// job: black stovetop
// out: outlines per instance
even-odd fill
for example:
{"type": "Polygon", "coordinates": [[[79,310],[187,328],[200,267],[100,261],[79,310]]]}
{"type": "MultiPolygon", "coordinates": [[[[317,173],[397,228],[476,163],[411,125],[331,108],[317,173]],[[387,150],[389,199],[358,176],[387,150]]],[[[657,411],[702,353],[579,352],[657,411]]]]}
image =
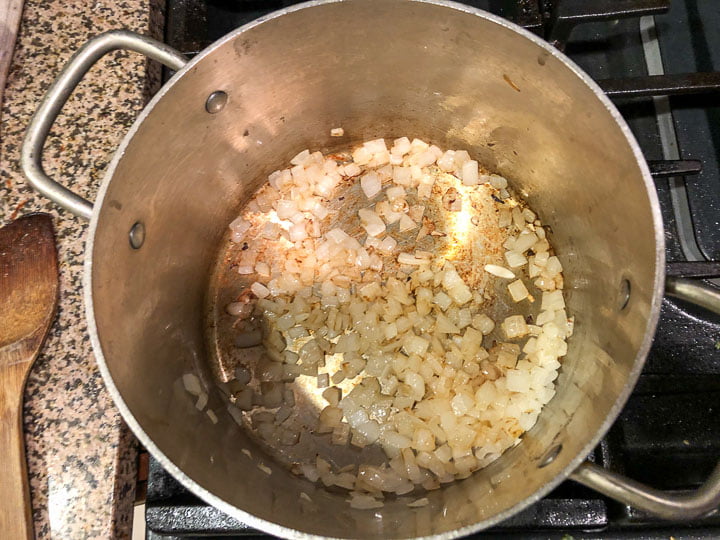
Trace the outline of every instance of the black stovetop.
{"type": "MultiPolygon", "coordinates": [[[[628,97],[629,84],[624,79],[649,75],[720,71],[720,2],[697,0],[670,0],[519,0],[475,0],[464,3],[499,14],[564,47],[568,55],[606,88],[627,120],[653,169],[688,170],[695,173],[684,176],[655,176],[665,224],[668,262],[720,260],[720,76],[716,73],[702,77],[704,85],[715,89],[700,93],[675,80],[663,81],[674,87],[670,97],[628,97]]],[[[720,318],[665,298],[655,339],[642,375],[624,411],[591,457],[602,465],[659,488],[685,491],[701,485],[720,457],[720,318]]],[[[578,538],[720,538],[720,516],[716,515],[688,523],[670,523],[656,520],[568,481],[530,508],[485,533],[485,537],[560,538],[566,534],[578,538]]],[[[151,459],[146,505],[147,537],[151,539],[261,535],[194,497],[151,459]]],[[[168,0],[166,43],[191,56],[236,27],[273,10],[297,3],[289,1],[197,0],[168,0]]]]}

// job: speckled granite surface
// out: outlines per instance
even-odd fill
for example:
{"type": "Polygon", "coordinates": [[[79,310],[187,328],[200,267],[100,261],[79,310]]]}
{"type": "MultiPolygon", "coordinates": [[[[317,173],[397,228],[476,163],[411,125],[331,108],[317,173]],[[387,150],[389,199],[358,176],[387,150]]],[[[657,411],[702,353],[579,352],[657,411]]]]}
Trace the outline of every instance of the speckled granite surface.
{"type": "MultiPolygon", "coordinates": [[[[89,38],[108,29],[123,28],[158,37],[162,19],[160,4],[144,0],[94,0],[90,2],[66,2],[62,0],[26,0],[18,40],[9,74],[0,119],[0,225],[26,212],[43,211],[54,215],[61,268],[60,310],[48,339],[30,375],[25,394],[25,426],[35,530],[38,538],[69,539],[129,537],[135,481],[136,445],[106,391],[93,358],[86,327],[81,286],[87,223],[60,209],[31,190],[25,183],[18,164],[22,135],[40,98],[71,54],[89,38]]],[[[92,201],[104,170],[120,140],[151,93],[159,71],[135,53],[117,52],[105,57],[91,70],[65,107],[52,132],[45,151],[46,171],[92,201]]]]}

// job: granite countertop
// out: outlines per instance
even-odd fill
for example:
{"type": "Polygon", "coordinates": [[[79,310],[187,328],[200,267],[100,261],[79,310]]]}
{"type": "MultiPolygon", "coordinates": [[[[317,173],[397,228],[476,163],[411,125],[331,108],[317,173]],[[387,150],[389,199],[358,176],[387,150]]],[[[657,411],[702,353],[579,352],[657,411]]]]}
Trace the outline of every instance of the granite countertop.
{"type": "MultiPolygon", "coordinates": [[[[121,27],[158,38],[162,28],[162,11],[152,0],[96,0],[76,3],[59,0],[26,0],[0,117],[0,226],[20,215],[38,210],[52,214],[56,230],[61,276],[59,310],[46,343],[29,377],[25,393],[24,424],[36,538],[120,538],[130,536],[138,444],[122,421],[105,388],[92,353],[85,319],[81,285],[88,223],[59,208],[30,189],[19,168],[20,147],[24,131],[42,96],[71,54],[93,35],[121,27]]],[[[136,53],[118,52],[106,56],[92,69],[70,99],[54,127],[45,150],[45,165],[48,173],[84,197],[93,200],[104,170],[117,146],[159,80],[159,70],[136,53]]]]}

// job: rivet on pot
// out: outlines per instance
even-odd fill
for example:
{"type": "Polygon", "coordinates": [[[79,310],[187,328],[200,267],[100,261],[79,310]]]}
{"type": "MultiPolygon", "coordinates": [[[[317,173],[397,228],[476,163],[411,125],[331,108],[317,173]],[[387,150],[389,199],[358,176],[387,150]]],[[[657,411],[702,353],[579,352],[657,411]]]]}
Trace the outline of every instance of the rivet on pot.
{"type": "Polygon", "coordinates": [[[626,277],[621,281],[619,295],[619,300],[618,304],[619,306],[619,310],[622,311],[628,305],[631,293],[631,286],[630,282],[626,277]]]}
{"type": "Polygon", "coordinates": [[[206,101],[205,108],[208,113],[215,114],[221,111],[225,106],[228,100],[228,96],[226,92],[222,91],[215,91],[209,95],[206,101]]]}
{"type": "Polygon", "coordinates": [[[143,245],[145,238],[145,228],[143,222],[137,221],[131,228],[129,234],[129,240],[130,246],[134,249],[139,249],[143,245]]]}
{"type": "Polygon", "coordinates": [[[563,448],[562,444],[558,444],[550,449],[538,463],[538,468],[543,468],[553,463],[563,448]]]}

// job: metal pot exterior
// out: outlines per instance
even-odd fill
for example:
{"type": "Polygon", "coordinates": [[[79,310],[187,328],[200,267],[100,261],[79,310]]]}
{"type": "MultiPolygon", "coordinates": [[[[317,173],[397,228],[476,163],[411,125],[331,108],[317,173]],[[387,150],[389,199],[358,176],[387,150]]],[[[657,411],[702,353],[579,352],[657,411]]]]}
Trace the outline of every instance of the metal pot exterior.
{"type": "Polygon", "coordinates": [[[591,80],[551,46],[506,21],[458,4],[420,1],[362,0],[307,4],[275,14],[233,32],[198,55],[159,92],[127,136],[104,181],[92,218],[85,287],[92,341],[110,391],[136,434],[170,472],[204,499],[242,521],[280,536],[378,537],[457,536],[486,528],[536,501],[570,474],[592,449],[620,411],[642,367],[657,320],[664,269],[664,243],[657,199],[640,151],[620,115],[591,80]],[[536,426],[495,463],[469,478],[428,494],[429,506],[411,510],[398,500],[372,511],[352,510],[343,496],[315,488],[266,458],[226,413],[216,426],[194,408],[179,379],[185,372],[200,372],[210,384],[203,333],[206,284],[227,224],[267,175],[303,148],[332,150],[340,144],[328,134],[332,127],[344,127],[343,146],[378,137],[417,136],[446,148],[465,148],[510,181],[552,229],[552,242],[564,266],[568,309],[577,322],[558,382],[558,394],[545,408],[536,426]],[[213,114],[206,109],[206,98],[215,91],[227,92],[226,105],[213,114]],[[134,249],[127,234],[138,221],[145,227],[142,245],[134,249]],[[315,511],[299,504],[300,492],[308,493],[316,505],[315,511]],[[256,466],[261,462],[273,470],[269,477],[256,466]],[[241,447],[252,450],[252,461],[240,452],[241,447]]]}

